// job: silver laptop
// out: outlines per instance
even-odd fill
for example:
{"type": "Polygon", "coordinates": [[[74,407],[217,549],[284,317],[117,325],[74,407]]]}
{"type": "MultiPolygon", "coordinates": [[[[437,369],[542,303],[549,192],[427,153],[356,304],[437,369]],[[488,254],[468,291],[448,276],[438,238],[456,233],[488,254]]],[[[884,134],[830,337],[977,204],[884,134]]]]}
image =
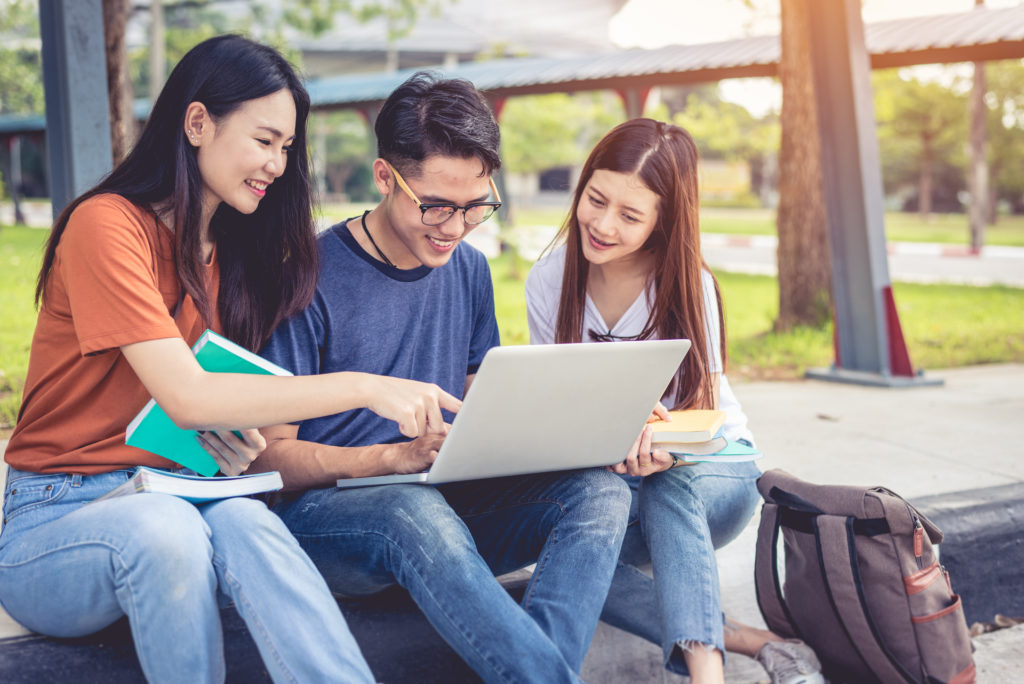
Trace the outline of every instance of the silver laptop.
{"type": "Polygon", "coordinates": [[[433,465],[423,473],[338,479],[339,488],[401,483],[423,483],[430,484],[610,465],[622,461],[690,348],[689,340],[659,340],[574,344],[493,347],[486,355],[433,465]]]}

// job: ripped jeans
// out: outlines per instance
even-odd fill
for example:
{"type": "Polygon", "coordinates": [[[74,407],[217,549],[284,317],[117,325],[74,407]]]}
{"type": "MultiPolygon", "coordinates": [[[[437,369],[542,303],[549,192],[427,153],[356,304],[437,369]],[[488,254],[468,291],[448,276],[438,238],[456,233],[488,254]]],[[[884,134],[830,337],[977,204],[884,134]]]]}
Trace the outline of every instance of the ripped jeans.
{"type": "Polygon", "coordinates": [[[694,642],[714,646],[724,654],[724,624],[715,551],[736,537],[744,528],[761,500],[755,484],[761,472],[753,462],[727,463],[704,463],[678,467],[643,478],[623,476],[633,493],[629,524],[618,565],[601,618],[605,622],[662,646],[665,667],[673,672],[688,674],[682,650],[694,642]],[[653,580],[636,567],[651,563],[653,580]]]}

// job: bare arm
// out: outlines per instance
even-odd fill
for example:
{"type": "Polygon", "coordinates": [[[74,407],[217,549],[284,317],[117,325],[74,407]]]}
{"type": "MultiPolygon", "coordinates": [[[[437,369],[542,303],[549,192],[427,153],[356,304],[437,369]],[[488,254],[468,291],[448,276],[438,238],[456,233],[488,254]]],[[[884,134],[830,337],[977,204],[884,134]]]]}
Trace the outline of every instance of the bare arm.
{"type": "MultiPolygon", "coordinates": [[[[299,425],[280,424],[260,429],[268,444],[260,456],[250,467],[248,472],[261,472],[276,470],[281,473],[285,490],[301,490],[332,486],[341,478],[367,477],[400,473],[413,473],[425,470],[433,463],[437,456],[449,426],[445,423],[440,434],[434,432],[423,435],[409,442],[371,445],[358,447],[338,447],[297,439],[299,425]]],[[[466,392],[476,375],[471,374],[466,377],[465,388],[466,392]]]]}
{"type": "Polygon", "coordinates": [[[311,376],[288,377],[206,372],[199,366],[186,343],[181,338],[169,338],[126,345],[120,349],[144,386],[178,426],[190,429],[209,430],[260,427],[302,420],[365,407],[385,418],[396,421],[402,434],[412,437],[429,433],[443,433],[445,429],[441,408],[456,412],[462,403],[435,385],[362,373],[343,372],[311,376]]]}
{"type": "Polygon", "coordinates": [[[392,444],[381,444],[359,447],[335,447],[297,439],[298,425],[285,424],[261,429],[268,446],[250,468],[248,472],[280,471],[285,490],[300,490],[333,486],[338,478],[345,478],[420,472],[432,464],[444,439],[444,434],[429,434],[408,442],[392,444]]]}

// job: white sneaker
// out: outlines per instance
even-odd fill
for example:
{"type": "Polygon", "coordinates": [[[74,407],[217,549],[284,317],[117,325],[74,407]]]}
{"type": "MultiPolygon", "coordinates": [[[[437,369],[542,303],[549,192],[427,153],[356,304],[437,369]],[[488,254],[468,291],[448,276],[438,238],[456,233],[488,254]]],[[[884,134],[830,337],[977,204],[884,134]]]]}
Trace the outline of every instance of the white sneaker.
{"type": "Polygon", "coordinates": [[[756,653],[756,659],[764,668],[770,677],[772,684],[825,684],[827,680],[822,676],[820,662],[811,648],[797,638],[783,641],[769,641],[756,653]]]}

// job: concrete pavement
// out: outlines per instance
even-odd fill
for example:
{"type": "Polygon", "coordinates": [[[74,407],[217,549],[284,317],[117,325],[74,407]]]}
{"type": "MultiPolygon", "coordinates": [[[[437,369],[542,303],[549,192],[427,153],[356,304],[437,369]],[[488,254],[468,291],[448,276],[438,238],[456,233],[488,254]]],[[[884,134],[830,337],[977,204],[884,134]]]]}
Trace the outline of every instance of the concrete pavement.
{"type": "MultiPolygon", "coordinates": [[[[734,389],[747,414],[758,445],[766,454],[760,463],[761,469],[780,468],[806,480],[824,484],[883,485],[911,500],[934,494],[1024,482],[1024,445],[1019,438],[1019,422],[1024,410],[1024,365],[1012,364],[933,371],[926,376],[944,379],[945,386],[902,389],[872,388],[810,380],[787,382],[733,382],[734,389]]],[[[586,681],[683,682],[687,680],[658,669],[659,649],[601,624],[584,671],[586,681]],[[598,669],[588,670],[596,650],[617,652],[620,658],[602,658],[620,663],[615,677],[601,678],[598,669]]],[[[726,615],[763,628],[753,584],[757,515],[740,536],[717,554],[726,615]]],[[[979,684],[1016,684],[1024,672],[1024,625],[983,635],[975,640],[979,684]]],[[[728,654],[726,680],[734,684],[752,684],[763,680],[764,672],[755,661],[737,654],[728,654]]],[[[1024,586],[1005,589],[1019,592],[1024,586]]]]}
{"type": "MultiPolygon", "coordinates": [[[[735,383],[736,393],[746,410],[758,445],[766,452],[761,469],[782,468],[804,479],[818,483],[885,486],[912,500],[935,494],[1024,482],[1024,446],[1019,437],[1019,422],[1024,410],[1024,365],[1008,364],[927,372],[927,376],[944,379],[945,386],[904,389],[869,388],[814,381],[735,383]]],[[[753,522],[741,537],[720,552],[719,561],[726,612],[741,620],[762,625],[752,585],[755,529],[753,522]]],[[[991,633],[975,640],[979,682],[997,684],[1019,682],[1024,671],[1024,630],[1017,628],[991,633]]],[[[733,682],[757,681],[732,677],[733,682]]],[[[1020,591],[1022,587],[1007,587],[1006,591],[1020,591]]]]}
{"type": "MultiPolygon", "coordinates": [[[[809,380],[789,382],[734,382],[734,388],[747,413],[759,446],[765,451],[761,469],[781,468],[813,482],[859,485],[883,485],[910,499],[948,492],[1024,482],[1024,447],[1019,435],[1020,417],[1024,412],[1024,363],[930,371],[927,376],[944,379],[945,386],[904,389],[871,388],[809,380]]],[[[685,679],[661,671],[659,649],[602,624],[582,672],[587,682],[681,682],[685,679]]],[[[738,539],[718,553],[725,609],[732,618],[763,626],[754,595],[753,576],[756,518],[738,539]]],[[[981,684],[1008,684],[1019,681],[1024,670],[1024,625],[988,633],[974,640],[981,684]]],[[[765,675],[753,660],[737,655],[728,656],[727,681],[737,684],[753,684],[765,675]]],[[[0,620],[0,637],[25,633],[16,624],[0,620]]],[[[1021,591],[1021,587],[1006,587],[1006,591],[1021,591]]]]}

